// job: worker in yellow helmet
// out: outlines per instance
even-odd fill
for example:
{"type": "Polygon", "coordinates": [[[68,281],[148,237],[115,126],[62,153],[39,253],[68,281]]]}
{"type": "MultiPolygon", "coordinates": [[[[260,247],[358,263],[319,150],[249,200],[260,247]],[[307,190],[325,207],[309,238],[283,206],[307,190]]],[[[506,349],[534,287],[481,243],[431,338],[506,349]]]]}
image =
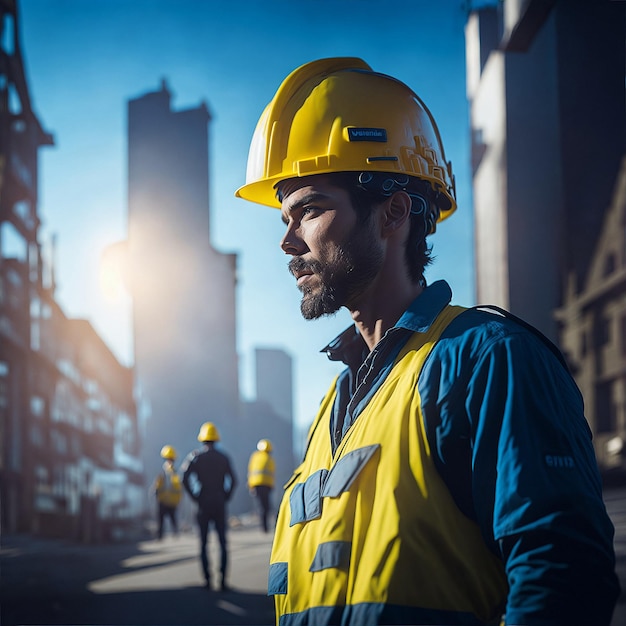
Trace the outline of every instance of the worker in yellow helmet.
{"type": "Polygon", "coordinates": [[[153,487],[157,502],[158,510],[158,540],[162,539],[164,532],[164,522],[166,518],[170,520],[171,525],[174,535],[178,534],[177,515],[177,508],[180,503],[182,496],[182,487],[180,478],[175,467],[175,461],[177,456],[175,448],[170,445],[164,445],[161,450],[160,454],[164,461],[161,470],[155,479],[153,487]]]}
{"type": "Polygon", "coordinates": [[[200,538],[200,559],[206,590],[212,590],[211,571],[207,549],[209,528],[212,523],[218,537],[220,549],[220,591],[230,591],[227,581],[228,559],[226,506],[232,495],[237,484],[237,479],[228,455],[215,447],[220,440],[220,434],[214,423],[206,422],[201,425],[197,438],[202,447],[189,453],[182,466],[184,487],[192,499],[197,503],[198,509],[197,516],[200,538]]]}
{"type": "Polygon", "coordinates": [[[269,585],[281,626],[309,623],[354,625],[371,624],[564,624],[608,625],[619,592],[613,545],[613,527],[603,504],[600,478],[581,397],[559,351],[538,331],[510,314],[451,305],[451,289],[443,279],[428,285],[424,271],[433,259],[427,237],[457,209],[454,176],[433,117],[420,97],[404,83],[376,71],[359,58],[330,58],[307,63],[287,76],[262,114],[251,142],[245,185],[236,192],[239,197],[278,209],[285,227],[281,245],[302,296],[301,313],[307,320],[333,314],[345,306],[355,323],[323,349],[331,360],[344,361],[346,369],[334,380],[310,428],[304,459],[288,482],[278,514],[270,562],[269,585]]]}
{"type": "Polygon", "coordinates": [[[248,470],[248,487],[251,494],[258,502],[262,527],[266,534],[269,530],[269,525],[268,520],[270,508],[270,495],[274,487],[275,479],[275,463],[272,453],[272,443],[267,439],[260,439],[257,444],[257,448],[251,455],[249,459],[248,470]]]}

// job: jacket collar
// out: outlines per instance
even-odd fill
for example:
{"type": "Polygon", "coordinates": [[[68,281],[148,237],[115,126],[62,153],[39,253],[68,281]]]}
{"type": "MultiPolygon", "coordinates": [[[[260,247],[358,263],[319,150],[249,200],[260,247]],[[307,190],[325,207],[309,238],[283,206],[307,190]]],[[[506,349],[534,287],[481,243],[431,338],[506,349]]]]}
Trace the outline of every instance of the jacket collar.
{"type": "MultiPolygon", "coordinates": [[[[452,292],[447,282],[443,280],[438,280],[430,285],[416,298],[402,315],[394,327],[422,333],[426,333],[439,314],[451,300],[452,292]]],[[[329,359],[333,361],[343,361],[348,367],[363,362],[369,351],[366,344],[355,325],[351,325],[320,350],[326,353],[329,359]]]]}

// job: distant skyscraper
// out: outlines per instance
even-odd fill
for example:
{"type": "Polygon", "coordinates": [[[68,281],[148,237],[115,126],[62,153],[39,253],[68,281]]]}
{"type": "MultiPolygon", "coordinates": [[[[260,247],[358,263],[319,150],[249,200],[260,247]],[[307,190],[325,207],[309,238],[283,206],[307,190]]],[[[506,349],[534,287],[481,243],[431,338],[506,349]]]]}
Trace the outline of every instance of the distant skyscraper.
{"type": "Polygon", "coordinates": [[[255,349],[256,357],[256,398],[258,402],[265,402],[272,408],[279,417],[291,423],[293,416],[293,401],[292,360],[290,356],[282,350],[269,348],[259,348],[255,349]]]}
{"type": "Polygon", "coordinates": [[[137,380],[152,409],[147,423],[144,450],[148,480],[160,465],[159,450],[166,443],[176,447],[180,458],[197,444],[196,437],[201,422],[216,421],[227,447],[230,430],[239,415],[238,369],[236,349],[236,308],[235,303],[236,255],[217,252],[210,242],[208,127],[211,117],[205,103],[193,109],[175,111],[171,109],[171,94],[164,80],[160,90],[128,101],[128,235],[133,301],[134,353],[137,380]]]}

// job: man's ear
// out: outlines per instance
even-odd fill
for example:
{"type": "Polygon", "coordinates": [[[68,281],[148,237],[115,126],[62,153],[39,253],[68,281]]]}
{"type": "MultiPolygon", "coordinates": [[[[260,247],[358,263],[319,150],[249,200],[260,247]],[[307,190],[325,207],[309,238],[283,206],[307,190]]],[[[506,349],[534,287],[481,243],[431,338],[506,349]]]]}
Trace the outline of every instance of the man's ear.
{"type": "Polygon", "coordinates": [[[384,237],[390,237],[403,228],[409,221],[412,202],[410,197],[405,191],[397,191],[385,202],[384,207],[382,226],[381,232],[384,237]]]}

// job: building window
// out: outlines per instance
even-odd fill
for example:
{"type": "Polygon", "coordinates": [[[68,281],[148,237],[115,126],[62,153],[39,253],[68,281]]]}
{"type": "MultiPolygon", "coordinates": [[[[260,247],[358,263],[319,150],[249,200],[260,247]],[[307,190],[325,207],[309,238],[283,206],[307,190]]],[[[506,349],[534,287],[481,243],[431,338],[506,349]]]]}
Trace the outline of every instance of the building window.
{"type": "MultiPolygon", "coordinates": [[[[29,278],[32,283],[37,283],[39,276],[39,250],[37,244],[34,242],[30,242],[28,248],[29,270],[29,278]]],[[[34,227],[34,224],[31,224],[31,227],[34,227]]]]}
{"type": "Polygon", "coordinates": [[[39,464],[35,466],[35,474],[36,484],[39,489],[43,486],[47,486],[49,481],[49,474],[48,469],[44,466],[39,464]]]}
{"type": "Polygon", "coordinates": [[[609,343],[611,339],[611,319],[604,315],[599,317],[597,324],[597,337],[596,335],[597,342],[597,346],[600,347],[605,345],[609,343]]]}
{"type": "Polygon", "coordinates": [[[100,399],[95,397],[91,397],[87,399],[86,404],[87,409],[96,413],[100,411],[102,408],[102,404],[100,399]]]}
{"type": "Polygon", "coordinates": [[[38,425],[31,426],[30,435],[32,445],[39,448],[43,447],[44,441],[43,435],[41,430],[38,425]]]}
{"type": "Polygon", "coordinates": [[[15,85],[9,83],[8,90],[8,95],[9,111],[15,116],[12,126],[12,130],[19,132],[23,132],[25,125],[22,119],[17,118],[23,111],[22,101],[15,85]]]}
{"type": "Polygon", "coordinates": [[[61,456],[66,456],[68,447],[66,437],[56,430],[52,430],[50,434],[52,447],[55,452],[61,456]]]}
{"type": "MultiPolygon", "coordinates": [[[[29,230],[35,229],[36,225],[36,221],[33,215],[32,206],[31,202],[26,200],[16,201],[12,208],[13,212],[23,225],[29,230]]],[[[36,248],[37,246],[36,242],[31,242],[31,246],[36,248]]]]}
{"type": "Polygon", "coordinates": [[[39,396],[32,396],[30,402],[31,414],[36,417],[41,418],[44,414],[45,404],[44,399],[39,396]]]}
{"type": "Polygon", "coordinates": [[[9,390],[9,383],[8,379],[9,375],[9,364],[4,361],[0,361],[0,408],[6,409],[8,406],[9,390]]]}
{"type": "Polygon", "coordinates": [[[3,222],[0,228],[0,235],[2,238],[2,259],[14,258],[23,263],[27,262],[28,252],[28,245],[25,238],[11,222],[3,222]]]}
{"type": "Polygon", "coordinates": [[[0,38],[0,46],[5,53],[10,56],[13,56],[15,52],[14,24],[15,24],[13,15],[7,13],[2,18],[3,22],[0,28],[1,37],[0,38]]]}
{"type": "Polygon", "coordinates": [[[606,433],[613,432],[616,427],[616,418],[617,412],[613,396],[613,381],[609,381],[598,384],[596,390],[595,423],[595,433],[606,433]]]}
{"type": "Polygon", "coordinates": [[[41,340],[40,325],[38,320],[32,320],[31,325],[30,342],[30,346],[32,350],[36,352],[40,350],[41,346],[41,340]]]}

